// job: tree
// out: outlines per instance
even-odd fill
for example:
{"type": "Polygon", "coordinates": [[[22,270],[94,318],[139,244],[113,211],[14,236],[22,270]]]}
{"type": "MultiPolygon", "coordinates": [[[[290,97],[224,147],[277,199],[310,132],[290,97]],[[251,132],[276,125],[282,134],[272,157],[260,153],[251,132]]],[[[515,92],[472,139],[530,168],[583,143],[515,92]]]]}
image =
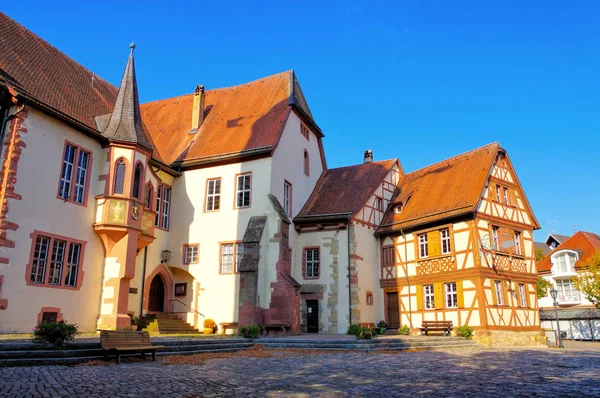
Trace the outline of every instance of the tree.
{"type": "Polygon", "coordinates": [[[545,257],[544,250],[542,249],[535,249],[535,253],[536,263],[538,262],[545,257]]]}
{"type": "Polygon", "coordinates": [[[593,303],[596,307],[600,308],[600,252],[596,251],[594,255],[588,258],[583,270],[578,275],[573,278],[573,283],[576,289],[583,293],[589,301],[593,303]]]}
{"type": "Polygon", "coordinates": [[[548,293],[548,288],[552,287],[552,283],[540,276],[539,277],[538,275],[536,284],[537,290],[537,297],[540,299],[546,297],[548,293]]]}

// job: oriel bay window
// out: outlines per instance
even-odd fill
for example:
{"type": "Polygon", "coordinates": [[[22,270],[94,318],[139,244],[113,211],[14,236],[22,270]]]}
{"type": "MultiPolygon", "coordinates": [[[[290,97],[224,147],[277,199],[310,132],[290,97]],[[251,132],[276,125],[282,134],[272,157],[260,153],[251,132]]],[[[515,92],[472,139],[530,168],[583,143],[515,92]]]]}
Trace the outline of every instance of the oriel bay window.
{"type": "Polygon", "coordinates": [[[432,231],[418,235],[418,253],[420,258],[426,258],[437,257],[451,254],[452,251],[451,244],[450,228],[444,228],[442,229],[432,231]]]}
{"type": "Polygon", "coordinates": [[[74,289],[78,289],[81,285],[83,253],[85,242],[69,238],[37,231],[32,234],[32,247],[30,257],[30,261],[27,267],[27,285],[33,285],[51,287],[58,287],[74,289]]]}
{"type": "Polygon", "coordinates": [[[89,179],[88,175],[91,168],[91,153],[71,143],[66,143],[65,145],[59,183],[59,188],[58,197],[66,201],[70,201],[76,203],[85,205],[89,184],[89,179]]]}

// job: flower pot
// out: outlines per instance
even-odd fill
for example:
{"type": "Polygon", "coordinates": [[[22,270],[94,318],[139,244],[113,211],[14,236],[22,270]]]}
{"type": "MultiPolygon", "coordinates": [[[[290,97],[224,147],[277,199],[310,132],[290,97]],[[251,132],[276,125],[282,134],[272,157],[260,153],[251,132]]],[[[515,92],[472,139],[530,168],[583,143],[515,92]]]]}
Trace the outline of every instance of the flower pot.
{"type": "Polygon", "coordinates": [[[137,325],[131,325],[130,328],[131,331],[137,331],[138,327],[137,325]]]}
{"type": "Polygon", "coordinates": [[[204,334],[213,334],[213,328],[204,328],[204,334]]]}

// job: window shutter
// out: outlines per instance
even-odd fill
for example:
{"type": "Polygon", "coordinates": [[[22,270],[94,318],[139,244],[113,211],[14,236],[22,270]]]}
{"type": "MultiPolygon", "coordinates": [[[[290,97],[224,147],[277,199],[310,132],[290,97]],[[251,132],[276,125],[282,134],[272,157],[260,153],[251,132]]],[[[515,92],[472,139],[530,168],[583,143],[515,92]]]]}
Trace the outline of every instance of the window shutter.
{"type": "Polygon", "coordinates": [[[435,283],[434,286],[434,300],[435,308],[438,309],[444,309],[444,299],[443,284],[441,283],[435,283]]]}
{"type": "Polygon", "coordinates": [[[463,284],[462,280],[458,280],[457,282],[456,280],[457,300],[457,304],[458,308],[464,308],[463,284]]]}
{"type": "Polygon", "coordinates": [[[510,205],[517,207],[519,207],[516,205],[518,205],[516,197],[516,192],[514,189],[510,189],[509,191],[509,195],[510,205]]]}
{"type": "Polygon", "coordinates": [[[496,284],[494,280],[491,280],[492,292],[492,301],[493,305],[498,305],[497,299],[496,284]]]}
{"type": "Polygon", "coordinates": [[[441,254],[441,248],[440,235],[439,231],[433,231],[428,233],[427,232],[428,246],[428,255],[429,257],[433,257],[440,256],[441,254]]]}
{"type": "Polygon", "coordinates": [[[422,311],[423,309],[423,303],[424,299],[422,285],[417,285],[416,288],[417,305],[417,309],[418,311],[422,311]]]}
{"type": "Polygon", "coordinates": [[[529,285],[528,284],[524,284],[525,293],[526,303],[527,308],[531,308],[530,299],[529,289],[529,285]]]}
{"type": "Polygon", "coordinates": [[[502,289],[504,301],[504,305],[509,306],[510,306],[510,304],[508,298],[508,288],[510,288],[510,283],[506,281],[503,281],[502,284],[502,289]]]}

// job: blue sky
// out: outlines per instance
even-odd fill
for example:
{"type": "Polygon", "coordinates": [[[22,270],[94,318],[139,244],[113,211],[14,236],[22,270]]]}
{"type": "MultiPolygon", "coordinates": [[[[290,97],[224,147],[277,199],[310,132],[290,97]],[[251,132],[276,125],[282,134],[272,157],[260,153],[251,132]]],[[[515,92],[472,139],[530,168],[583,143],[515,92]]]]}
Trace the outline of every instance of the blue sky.
{"type": "Polygon", "coordinates": [[[78,1],[2,2],[1,10],[97,74],[118,85],[132,40],[136,42],[136,65],[142,102],[191,93],[196,84],[204,84],[208,89],[238,84],[294,68],[316,120],[326,134],[325,145],[329,168],[361,162],[363,149],[373,149],[376,160],[398,157],[408,172],[497,140],[508,152],[542,228],[535,237],[542,241],[555,224],[556,233],[573,234],[573,228],[600,233],[600,171],[600,2],[594,1],[342,1],[247,1],[139,2],[104,1],[101,5],[78,1]]]}

